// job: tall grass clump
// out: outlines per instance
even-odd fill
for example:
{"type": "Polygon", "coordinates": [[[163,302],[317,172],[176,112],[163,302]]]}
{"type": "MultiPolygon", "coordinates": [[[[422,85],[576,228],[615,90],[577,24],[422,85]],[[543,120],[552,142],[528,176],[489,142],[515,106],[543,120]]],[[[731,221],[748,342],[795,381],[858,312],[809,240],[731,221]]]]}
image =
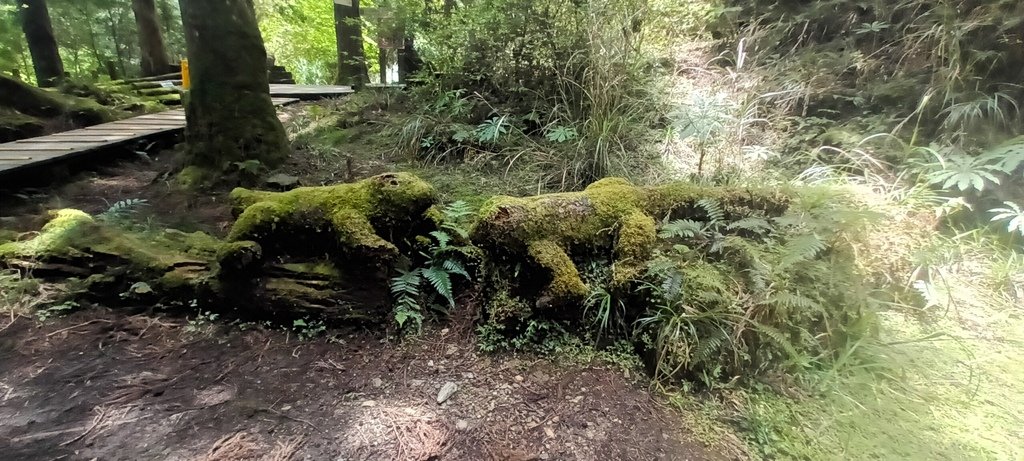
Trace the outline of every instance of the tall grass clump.
{"type": "Polygon", "coordinates": [[[395,130],[403,150],[434,161],[498,161],[510,169],[545,170],[540,181],[548,189],[576,189],[607,175],[627,175],[645,163],[643,146],[667,110],[658,100],[658,82],[663,73],[646,41],[650,10],[646,2],[599,0],[593,2],[514,0],[485,0],[465,4],[426,27],[418,44],[429,72],[421,76],[423,85],[415,90],[417,111],[395,130]]]}

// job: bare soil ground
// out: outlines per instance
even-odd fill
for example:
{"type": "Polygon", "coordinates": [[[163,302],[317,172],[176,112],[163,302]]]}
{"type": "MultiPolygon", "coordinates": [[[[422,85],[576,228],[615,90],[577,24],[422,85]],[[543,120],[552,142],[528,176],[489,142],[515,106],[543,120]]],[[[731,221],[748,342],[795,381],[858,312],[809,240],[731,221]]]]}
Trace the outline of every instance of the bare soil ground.
{"type": "Polygon", "coordinates": [[[654,401],[639,378],[628,379],[620,369],[598,366],[561,365],[541,358],[477,354],[471,335],[440,328],[417,339],[395,344],[371,332],[349,332],[303,342],[287,331],[258,328],[246,331],[224,325],[205,325],[199,329],[184,320],[96,308],[42,324],[31,318],[16,318],[0,332],[0,440],[5,460],[93,459],[108,460],[166,459],[171,460],[427,460],[431,459],[486,460],[653,460],[723,459],[689,438],[678,414],[654,401]],[[438,391],[448,382],[459,388],[444,404],[437,404],[438,391]]]}

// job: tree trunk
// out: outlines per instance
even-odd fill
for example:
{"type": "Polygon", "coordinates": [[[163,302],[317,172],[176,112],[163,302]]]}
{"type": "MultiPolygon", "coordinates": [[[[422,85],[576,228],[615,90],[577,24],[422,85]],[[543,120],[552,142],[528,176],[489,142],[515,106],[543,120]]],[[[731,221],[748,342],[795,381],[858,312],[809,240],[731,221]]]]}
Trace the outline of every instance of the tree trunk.
{"type": "Polygon", "coordinates": [[[361,88],[369,79],[363,50],[361,20],[359,10],[359,0],[341,0],[334,3],[336,37],[338,56],[337,83],[343,85],[349,85],[355,88],[361,88]]]}
{"type": "Polygon", "coordinates": [[[38,85],[42,87],[55,86],[56,82],[64,78],[64,69],[45,0],[19,0],[15,3],[20,5],[20,13],[21,23],[30,51],[38,85]]]}
{"type": "Polygon", "coordinates": [[[415,49],[414,39],[411,37],[405,37],[402,48],[398,50],[398,75],[399,83],[406,83],[408,77],[421,69],[422,62],[415,49]]]}
{"type": "Polygon", "coordinates": [[[170,63],[159,24],[155,0],[132,0],[132,7],[138,28],[141,56],[141,67],[143,76],[150,76],[162,74],[169,71],[170,63]]]}
{"type": "Polygon", "coordinates": [[[267,56],[256,20],[251,0],[180,0],[191,76],[191,87],[186,108],[187,123],[186,136],[188,165],[211,173],[224,172],[235,162],[255,160],[268,167],[276,167],[284,161],[289,152],[287,137],[270,98],[266,66],[267,56]]]}

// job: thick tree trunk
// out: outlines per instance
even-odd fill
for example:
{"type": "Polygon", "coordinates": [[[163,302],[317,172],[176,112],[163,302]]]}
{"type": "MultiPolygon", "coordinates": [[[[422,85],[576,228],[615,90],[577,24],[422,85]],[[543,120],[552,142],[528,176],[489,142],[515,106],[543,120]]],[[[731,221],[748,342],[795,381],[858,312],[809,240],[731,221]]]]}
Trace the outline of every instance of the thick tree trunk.
{"type": "Polygon", "coordinates": [[[269,167],[275,167],[284,161],[289,151],[287,137],[270,98],[266,66],[267,56],[256,20],[251,0],[179,0],[185,31],[191,78],[191,87],[186,108],[187,122],[186,136],[188,165],[213,173],[227,170],[234,162],[256,160],[269,167]]]}
{"type": "Polygon", "coordinates": [[[362,87],[369,79],[363,50],[361,21],[359,9],[359,0],[336,0],[334,4],[336,38],[338,55],[337,83],[358,88],[362,87]]]}
{"type": "Polygon", "coordinates": [[[158,19],[155,0],[132,0],[132,7],[138,28],[141,56],[141,66],[143,76],[150,76],[162,74],[169,71],[170,65],[158,19]]]}
{"type": "Polygon", "coordinates": [[[414,39],[411,37],[406,37],[403,44],[403,48],[398,50],[398,75],[399,83],[406,83],[408,77],[416,72],[421,68],[422,62],[415,49],[414,39]]]}
{"type": "Polygon", "coordinates": [[[22,28],[26,37],[37,79],[38,85],[43,87],[53,86],[64,77],[64,69],[45,0],[19,0],[15,3],[20,6],[20,16],[22,28]]]}

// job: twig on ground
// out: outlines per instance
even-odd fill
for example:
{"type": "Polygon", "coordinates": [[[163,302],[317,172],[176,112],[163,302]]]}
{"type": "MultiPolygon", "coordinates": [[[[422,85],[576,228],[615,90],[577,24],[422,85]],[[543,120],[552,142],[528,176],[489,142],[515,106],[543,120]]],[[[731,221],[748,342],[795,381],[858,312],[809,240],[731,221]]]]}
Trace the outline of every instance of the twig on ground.
{"type": "Polygon", "coordinates": [[[58,334],[77,328],[95,323],[101,323],[99,322],[108,323],[114,323],[109,320],[103,319],[95,319],[86,322],[69,327],[57,330],[46,335],[47,337],[51,337],[58,334]]]}

